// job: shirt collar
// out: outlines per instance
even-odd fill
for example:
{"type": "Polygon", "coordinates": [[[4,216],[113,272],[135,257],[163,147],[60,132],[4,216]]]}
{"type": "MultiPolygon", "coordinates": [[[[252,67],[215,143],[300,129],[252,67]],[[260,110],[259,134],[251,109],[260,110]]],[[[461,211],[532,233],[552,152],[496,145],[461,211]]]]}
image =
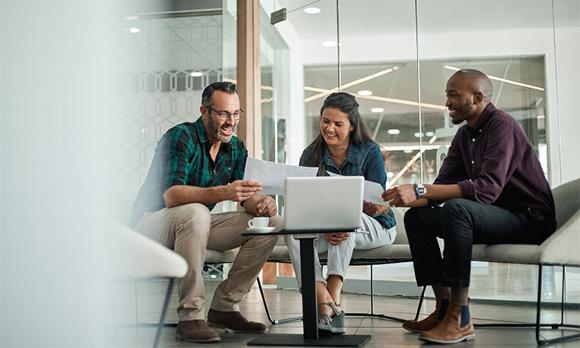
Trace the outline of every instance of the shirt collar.
{"type": "MultiPolygon", "coordinates": [[[[204,144],[205,145],[211,142],[208,136],[207,137],[207,133],[203,124],[202,117],[200,116],[194,123],[195,132],[196,131],[198,136],[199,142],[204,144]]],[[[220,150],[223,149],[229,152],[231,148],[231,141],[228,143],[221,143],[220,150]]]]}
{"type": "Polygon", "coordinates": [[[490,102],[484,109],[480,115],[476,123],[474,128],[472,128],[468,126],[468,129],[475,132],[480,132],[485,125],[493,115],[497,109],[494,105],[490,102]]]}
{"type": "MultiPolygon", "coordinates": [[[[357,151],[357,147],[352,145],[353,144],[349,144],[345,161],[341,164],[341,167],[348,162],[349,163],[356,163],[355,158],[357,151]]],[[[324,147],[325,150],[323,155],[324,163],[328,165],[335,165],[334,161],[331,159],[327,146],[324,147]]]]}

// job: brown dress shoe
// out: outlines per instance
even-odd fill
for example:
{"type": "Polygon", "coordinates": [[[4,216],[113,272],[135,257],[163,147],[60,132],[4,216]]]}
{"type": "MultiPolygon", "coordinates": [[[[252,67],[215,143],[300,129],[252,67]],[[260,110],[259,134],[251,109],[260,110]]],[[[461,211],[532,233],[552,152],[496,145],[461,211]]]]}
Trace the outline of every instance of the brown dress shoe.
{"type": "MultiPolygon", "coordinates": [[[[465,324],[465,318],[462,326],[462,305],[454,304],[450,304],[449,308],[445,316],[441,322],[431,330],[422,333],[419,338],[420,340],[433,343],[448,344],[457,343],[466,340],[470,340],[474,338],[475,334],[474,328],[470,319],[469,318],[465,324]]],[[[468,308],[466,305],[463,316],[469,316],[468,308]]]]}
{"type": "Polygon", "coordinates": [[[221,328],[225,328],[233,330],[237,332],[248,333],[262,333],[267,330],[267,326],[262,323],[258,322],[248,321],[240,312],[236,311],[228,312],[224,312],[210,309],[208,313],[208,320],[209,324],[215,327],[221,328]]]}
{"type": "Polygon", "coordinates": [[[403,323],[402,327],[406,330],[413,333],[421,333],[430,330],[440,323],[445,314],[446,314],[449,303],[448,299],[439,300],[439,298],[436,302],[436,307],[434,311],[427,317],[423,319],[418,321],[414,320],[408,320],[403,323]]]}
{"type": "Polygon", "coordinates": [[[205,343],[216,342],[220,341],[220,337],[217,331],[210,327],[208,325],[205,320],[193,320],[189,321],[179,321],[177,326],[176,333],[176,339],[180,341],[184,341],[196,343],[205,343]]]}

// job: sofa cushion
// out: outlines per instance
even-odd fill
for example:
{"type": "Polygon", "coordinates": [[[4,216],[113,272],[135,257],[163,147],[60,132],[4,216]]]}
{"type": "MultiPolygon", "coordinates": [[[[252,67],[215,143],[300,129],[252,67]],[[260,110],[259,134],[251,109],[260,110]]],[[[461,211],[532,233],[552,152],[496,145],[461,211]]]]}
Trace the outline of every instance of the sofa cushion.
{"type": "MultiPolygon", "coordinates": [[[[379,264],[406,261],[410,261],[410,250],[408,245],[387,245],[382,247],[366,250],[355,250],[351,261],[351,265],[362,265],[379,264]]],[[[285,246],[276,246],[269,258],[268,261],[273,262],[281,262],[286,263],[290,262],[288,250],[285,246]]],[[[320,256],[321,263],[325,263],[326,259],[326,253],[322,253],[320,256]]]]}
{"type": "Polygon", "coordinates": [[[473,252],[473,261],[481,261],[505,263],[528,264],[536,264],[540,263],[540,259],[541,253],[540,246],[536,245],[512,244],[500,244],[496,245],[474,245],[473,252]]]}

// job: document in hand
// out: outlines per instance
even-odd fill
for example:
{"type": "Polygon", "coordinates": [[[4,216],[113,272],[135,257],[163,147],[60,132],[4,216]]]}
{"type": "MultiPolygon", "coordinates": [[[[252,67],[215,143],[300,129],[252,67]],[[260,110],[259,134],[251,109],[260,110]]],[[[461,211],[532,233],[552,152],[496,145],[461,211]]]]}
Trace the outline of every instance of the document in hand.
{"type": "Polygon", "coordinates": [[[389,202],[382,200],[382,194],[384,191],[381,185],[375,182],[365,180],[364,185],[364,192],[363,199],[368,202],[389,206],[390,206],[389,202]]]}
{"type": "Polygon", "coordinates": [[[262,184],[262,189],[261,194],[270,195],[284,195],[284,179],[287,177],[315,177],[318,169],[314,167],[306,167],[282,164],[278,163],[260,160],[249,157],[247,159],[245,170],[244,179],[251,179],[260,181],[262,184]]]}
{"type": "MultiPolygon", "coordinates": [[[[373,181],[365,180],[364,183],[364,190],[363,197],[364,201],[372,203],[390,206],[389,202],[382,200],[382,194],[384,190],[381,185],[373,181]]],[[[334,173],[327,171],[330,176],[341,176],[338,174],[334,173]]]]}

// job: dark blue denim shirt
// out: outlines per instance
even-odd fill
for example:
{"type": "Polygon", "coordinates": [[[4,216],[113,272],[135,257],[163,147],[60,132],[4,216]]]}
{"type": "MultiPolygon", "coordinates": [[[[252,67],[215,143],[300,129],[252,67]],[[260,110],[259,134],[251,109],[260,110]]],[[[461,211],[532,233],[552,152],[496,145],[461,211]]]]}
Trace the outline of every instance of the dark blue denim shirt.
{"type": "MultiPolygon", "coordinates": [[[[385,189],[387,179],[384,166],[384,161],[378,144],[374,143],[366,143],[357,145],[350,144],[347,152],[347,156],[342,165],[338,167],[327,151],[326,146],[324,146],[320,164],[316,160],[314,147],[311,143],[303,152],[300,161],[300,166],[319,167],[317,176],[328,176],[327,171],[333,173],[345,176],[363,176],[366,180],[378,183],[385,189]]],[[[389,209],[386,214],[374,217],[381,225],[387,228],[393,228],[396,224],[396,220],[393,212],[389,209]]]]}

